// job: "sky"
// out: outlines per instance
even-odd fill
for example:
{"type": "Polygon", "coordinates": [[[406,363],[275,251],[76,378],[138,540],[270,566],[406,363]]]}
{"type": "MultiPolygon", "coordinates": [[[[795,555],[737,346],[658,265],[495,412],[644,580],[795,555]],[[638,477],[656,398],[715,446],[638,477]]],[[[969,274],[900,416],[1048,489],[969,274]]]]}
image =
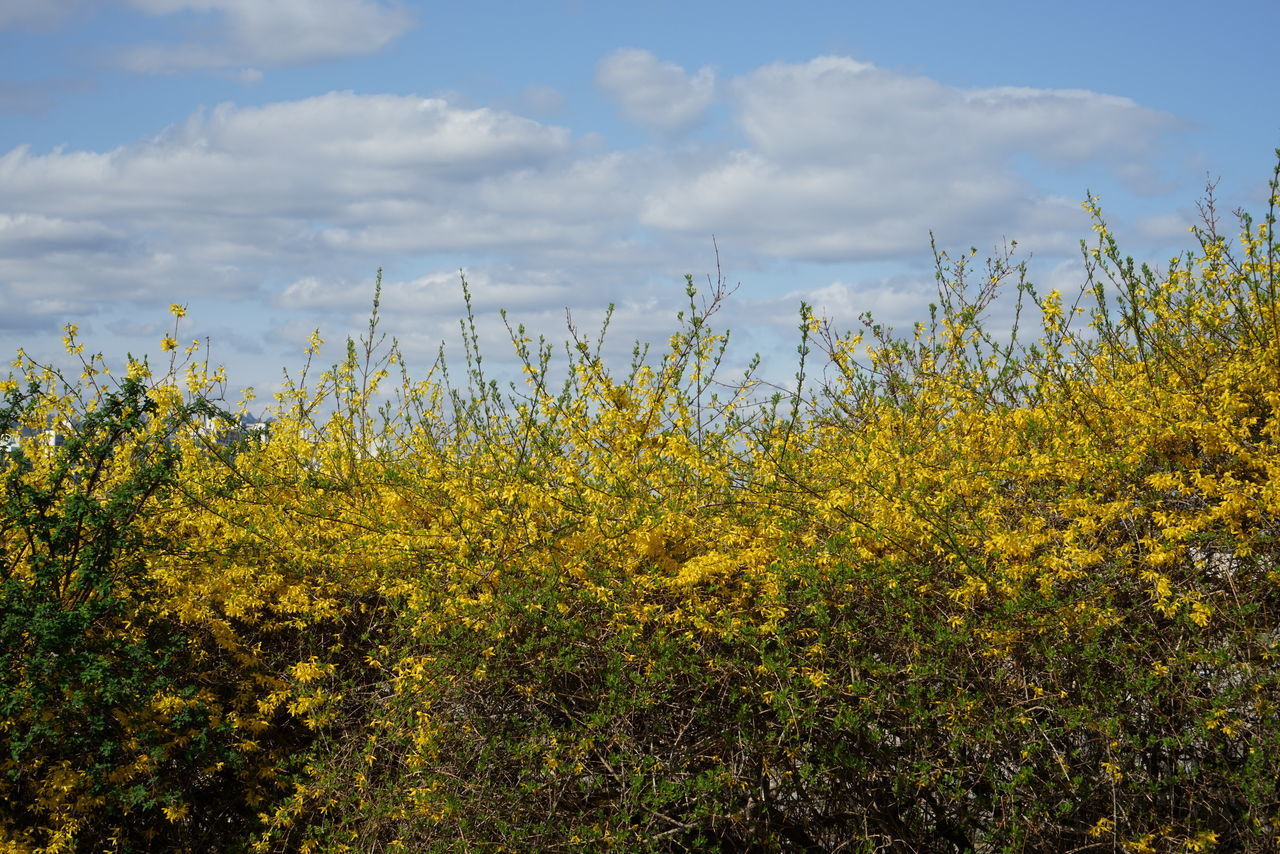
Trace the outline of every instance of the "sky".
{"type": "Polygon", "coordinates": [[[1097,195],[1126,253],[1158,263],[1191,247],[1198,200],[1212,180],[1220,209],[1261,209],[1280,137],[1280,97],[1274,55],[1280,3],[1242,0],[1212,7],[1180,0],[997,2],[683,2],[294,0],[0,0],[0,356],[20,349],[59,365],[63,325],[75,323],[85,347],[119,366],[126,352],[159,362],[171,303],[188,307],[177,337],[205,341],[213,362],[226,365],[231,384],[269,396],[286,369],[297,373],[308,336],[318,328],[335,359],[346,336],[366,327],[377,269],[383,269],[382,331],[397,338],[413,372],[427,368],[442,343],[456,365],[465,275],[486,354],[500,365],[512,350],[498,313],[561,342],[568,310],[578,328],[591,331],[614,303],[608,349],[625,354],[635,338],[662,343],[674,331],[687,273],[704,287],[719,274],[736,289],[717,319],[734,330],[736,358],[756,350],[779,381],[790,375],[801,300],[840,327],[854,327],[861,311],[902,326],[924,317],[935,290],[931,235],[942,251],[992,253],[1015,240],[1037,286],[1068,291],[1082,283],[1079,241],[1091,235],[1084,194],[1097,195]]]}

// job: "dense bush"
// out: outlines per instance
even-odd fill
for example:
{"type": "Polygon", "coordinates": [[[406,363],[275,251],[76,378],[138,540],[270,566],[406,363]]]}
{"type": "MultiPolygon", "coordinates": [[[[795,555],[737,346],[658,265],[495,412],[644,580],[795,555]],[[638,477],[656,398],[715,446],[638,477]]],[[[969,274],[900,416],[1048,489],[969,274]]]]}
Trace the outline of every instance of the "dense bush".
{"type": "Polygon", "coordinates": [[[371,327],[342,362],[311,384],[305,372],[277,402],[269,434],[231,438],[193,416],[218,382],[200,364],[153,378],[141,364],[113,386],[91,358],[78,385],[20,358],[3,417],[37,431],[60,419],[76,424],[73,441],[51,449],[30,438],[5,463],[1,829],[10,850],[501,851],[1272,851],[1280,839],[1280,530],[1280,348],[1273,182],[1269,215],[1229,243],[1208,215],[1197,249],[1158,273],[1122,257],[1100,217],[1079,298],[1039,293],[1007,256],[975,269],[972,255],[939,259],[939,303],[928,320],[899,336],[866,318],[861,333],[841,333],[803,308],[796,392],[767,400],[753,377],[727,383],[717,374],[726,339],[710,325],[724,289],[691,303],[665,353],[611,373],[596,342],[573,333],[558,386],[551,347],[512,330],[526,384],[505,389],[485,375],[473,326],[464,326],[467,372],[459,385],[442,364],[414,379],[371,327]],[[1000,339],[983,325],[1001,299],[1035,322],[1000,339]]]}

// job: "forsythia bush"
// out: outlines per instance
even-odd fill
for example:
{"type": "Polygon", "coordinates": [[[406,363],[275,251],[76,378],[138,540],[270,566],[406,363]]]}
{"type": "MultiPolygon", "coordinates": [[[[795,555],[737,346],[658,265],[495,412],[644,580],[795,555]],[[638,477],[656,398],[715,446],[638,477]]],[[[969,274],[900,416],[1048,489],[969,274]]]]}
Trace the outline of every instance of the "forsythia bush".
{"type": "Polygon", "coordinates": [[[766,399],[754,378],[725,383],[717,374],[727,338],[709,324],[724,289],[702,304],[689,281],[690,309],[660,356],[638,349],[628,372],[610,372],[595,341],[572,330],[563,369],[550,347],[512,330],[526,384],[505,389],[486,375],[473,324],[463,321],[467,373],[459,383],[440,362],[416,379],[377,335],[377,314],[343,361],[312,382],[305,371],[276,402],[268,432],[251,434],[211,405],[222,378],[197,360],[158,375],[136,362],[115,382],[95,356],[77,382],[20,357],[7,387],[0,428],[22,438],[4,460],[0,540],[0,851],[191,851],[1272,851],[1280,842],[1280,317],[1274,183],[1265,221],[1243,220],[1238,242],[1219,236],[1210,206],[1197,249],[1158,273],[1122,257],[1099,215],[1079,298],[1038,293],[1007,255],[978,270],[971,255],[939,259],[939,305],[904,336],[866,319],[860,333],[840,332],[802,308],[796,392],[766,399]],[[983,325],[993,306],[1006,297],[1034,321],[1002,339],[983,325]]]}

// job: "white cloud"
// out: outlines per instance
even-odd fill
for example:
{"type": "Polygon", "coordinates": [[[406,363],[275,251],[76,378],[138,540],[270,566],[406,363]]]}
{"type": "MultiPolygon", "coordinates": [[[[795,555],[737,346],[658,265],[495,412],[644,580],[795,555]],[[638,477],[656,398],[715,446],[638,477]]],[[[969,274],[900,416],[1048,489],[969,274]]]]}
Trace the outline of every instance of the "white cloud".
{"type": "Polygon", "coordinates": [[[929,79],[888,71],[842,57],[820,57],[804,64],[774,63],[732,82],[737,122],[749,145],[652,190],[640,215],[645,225],[692,234],[733,231],[749,237],[763,252],[781,257],[832,261],[889,256],[926,244],[931,228],[948,240],[987,242],[1004,236],[1055,241],[1084,224],[1077,206],[1037,190],[1030,177],[1015,165],[1021,157],[1048,169],[1089,161],[1107,164],[1120,180],[1147,166],[1163,135],[1178,127],[1173,117],[1122,98],[1083,91],[1004,88],[965,91],[929,79]]]}
{"type": "Polygon", "coordinates": [[[67,151],[35,156],[22,146],[0,157],[0,176],[10,205],[50,206],[99,215],[126,212],[147,216],[179,211],[188,218],[244,215],[257,217],[334,216],[339,206],[377,198],[430,198],[435,190],[541,164],[568,151],[568,131],[487,109],[461,110],[437,99],[331,93],[298,101],[243,108],[228,104],[196,113],[186,122],[148,141],[104,153],[67,151]],[[57,200],[41,201],[45,192],[57,194],[57,200]]]}
{"type": "Polygon", "coordinates": [[[254,66],[295,65],[375,53],[413,26],[413,17],[402,4],[387,5],[379,0],[183,0],[127,0],[135,8],[148,14],[161,15],[189,12],[221,15],[220,38],[208,43],[139,46],[126,51],[119,60],[126,69],[146,73],[173,73],[197,69],[254,66]]]}
{"type": "MultiPolygon", "coordinates": [[[[893,326],[906,326],[922,317],[921,307],[936,299],[937,285],[933,278],[897,276],[890,278],[853,283],[837,280],[821,287],[791,292],[777,301],[779,309],[791,308],[802,300],[813,308],[815,315],[828,319],[840,331],[857,328],[859,316],[868,311],[877,321],[893,326]]],[[[788,326],[794,325],[788,316],[788,326]]]]}
{"type": "Polygon", "coordinates": [[[872,156],[918,157],[961,161],[1025,150],[1039,158],[1067,163],[1102,157],[1115,163],[1149,156],[1154,136],[1178,126],[1172,115],[1140,106],[1127,98],[1079,90],[1056,90],[1009,87],[969,90],[952,87],[928,78],[897,73],[841,57],[820,57],[805,63],[773,63],[734,81],[738,120],[757,151],[775,159],[848,162],[872,156]]]}
{"type": "Polygon", "coordinates": [[[367,272],[394,252],[465,251],[470,247],[564,245],[578,242],[605,243],[597,222],[602,207],[573,209],[571,188],[558,210],[541,196],[555,180],[535,177],[542,171],[581,173],[581,182],[608,181],[608,164],[573,163],[568,131],[488,109],[459,110],[438,99],[332,93],[314,98],[250,108],[225,105],[200,113],[150,140],[106,152],[62,151],[38,154],[23,146],[0,156],[0,301],[28,305],[34,293],[49,297],[42,312],[89,311],[96,293],[100,310],[110,309],[112,300],[153,299],[179,281],[186,295],[248,295],[249,282],[310,270],[367,272]]]}
{"type": "Polygon", "coordinates": [[[6,256],[31,255],[53,251],[60,252],[97,251],[127,240],[124,232],[97,221],[77,221],[38,214],[0,214],[0,252],[6,256]]]}
{"type": "MultiPolygon", "coordinates": [[[[435,271],[408,281],[384,281],[383,292],[384,303],[396,306],[397,314],[412,317],[414,325],[429,317],[454,326],[464,305],[461,282],[464,275],[474,300],[487,306],[495,305],[516,310],[527,308],[543,309],[550,305],[567,305],[573,301],[573,290],[567,283],[548,273],[522,274],[510,268],[477,270],[468,273],[458,270],[435,271]]],[[[293,281],[280,295],[278,304],[288,309],[337,311],[361,315],[369,310],[372,291],[367,282],[310,276],[293,281]]]]}
{"type": "Polygon", "coordinates": [[[673,132],[685,129],[697,122],[714,99],[716,88],[714,70],[704,67],[691,77],[678,64],[661,61],[649,51],[626,47],[616,51],[601,61],[596,71],[596,85],[617,103],[627,118],[646,128],[663,132],[673,132]]]}

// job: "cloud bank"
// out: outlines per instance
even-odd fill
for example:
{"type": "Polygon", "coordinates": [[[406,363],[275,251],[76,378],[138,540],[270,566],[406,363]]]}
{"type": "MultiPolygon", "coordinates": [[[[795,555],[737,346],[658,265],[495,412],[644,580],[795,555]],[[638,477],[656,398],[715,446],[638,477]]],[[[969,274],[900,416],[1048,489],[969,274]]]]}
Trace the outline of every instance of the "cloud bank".
{"type": "MultiPolygon", "coordinates": [[[[611,300],[641,329],[663,316],[650,288],[710,265],[712,234],[734,270],[832,269],[790,295],[845,313],[858,298],[856,265],[927,260],[930,231],[946,245],[986,245],[1007,236],[1042,254],[1070,256],[1088,227],[1077,198],[1056,194],[1042,176],[1081,163],[1104,163],[1118,181],[1142,185],[1154,153],[1181,128],[1174,117],[1123,98],[1087,91],[1010,88],[969,90],[839,57],[767,65],[724,82],[635,50],[612,53],[598,67],[598,82],[634,120],[659,135],[638,148],[613,147],[600,137],[497,109],[464,107],[440,98],[341,92],[251,107],[226,104],[195,112],[183,123],[113,151],[35,151],[22,146],[0,155],[0,294],[9,330],[48,330],[67,320],[98,316],[107,324],[142,308],[200,299],[236,301],[274,336],[299,324],[356,318],[366,310],[367,282],[377,265],[395,269],[386,290],[391,331],[424,341],[442,330],[424,316],[458,317],[458,268],[465,266],[485,306],[506,306],[556,324],[566,306],[598,310],[611,300]],[[666,136],[703,119],[716,103],[724,107],[702,142],[666,136]]],[[[217,8],[261,35],[288,19],[289,2],[262,19],[234,0],[133,0],[153,11],[217,8]]],[[[326,0],[368,24],[370,45],[401,27],[391,6],[326,0]]],[[[913,284],[880,276],[862,294],[878,307],[920,303],[913,284]]],[[[741,301],[749,321],[792,324],[791,314],[769,300],[741,301]]],[[[283,61],[250,35],[234,35],[243,59],[283,61]]],[[[296,55],[320,56],[327,38],[317,33],[296,55]]]]}
{"type": "Polygon", "coordinates": [[[703,68],[691,77],[676,63],[662,61],[648,51],[626,47],[614,52],[601,61],[596,70],[596,85],[618,105],[624,116],[644,128],[665,133],[672,133],[687,129],[700,119],[715,98],[715,73],[709,68],[703,68]]]}

